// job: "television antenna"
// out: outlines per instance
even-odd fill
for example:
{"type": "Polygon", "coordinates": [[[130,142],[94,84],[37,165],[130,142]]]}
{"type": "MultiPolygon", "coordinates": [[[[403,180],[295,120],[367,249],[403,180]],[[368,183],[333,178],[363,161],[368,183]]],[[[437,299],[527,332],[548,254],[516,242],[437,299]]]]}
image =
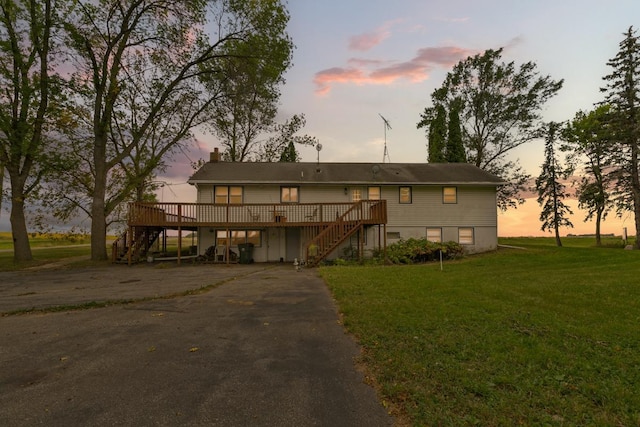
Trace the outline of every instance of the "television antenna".
{"type": "Polygon", "coordinates": [[[392,129],[388,120],[383,116],[379,113],[379,115],[382,119],[384,123],[384,146],[383,159],[382,164],[386,161],[390,164],[390,159],[387,146],[387,129],[391,130],[392,129]]]}

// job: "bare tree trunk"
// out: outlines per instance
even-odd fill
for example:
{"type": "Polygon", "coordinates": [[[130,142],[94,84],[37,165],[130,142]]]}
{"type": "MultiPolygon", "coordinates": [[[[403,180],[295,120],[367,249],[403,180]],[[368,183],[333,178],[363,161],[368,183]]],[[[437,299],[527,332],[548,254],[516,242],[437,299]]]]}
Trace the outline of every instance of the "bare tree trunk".
{"type": "Polygon", "coordinates": [[[24,201],[22,197],[18,196],[12,197],[11,206],[11,213],[10,218],[14,250],[14,261],[17,263],[31,261],[33,258],[28,237],[28,233],[24,210],[24,201]]]}
{"type": "Polygon", "coordinates": [[[596,228],[595,232],[596,236],[596,246],[600,247],[602,245],[601,238],[601,223],[602,219],[603,209],[599,207],[597,210],[596,219],[596,228]]]}
{"type": "Polygon", "coordinates": [[[106,154],[106,135],[96,136],[94,146],[95,183],[91,208],[91,259],[94,261],[103,261],[108,259],[106,245],[106,215],[105,202],[107,177],[106,154]]]}
{"type": "Polygon", "coordinates": [[[2,206],[3,192],[4,170],[4,166],[0,164],[0,217],[2,216],[2,212],[1,208],[2,206]]]}
{"type": "Polygon", "coordinates": [[[556,221],[555,230],[555,236],[556,244],[558,247],[562,247],[562,244],[559,232],[559,228],[556,221]]]}
{"type": "Polygon", "coordinates": [[[638,158],[640,150],[637,139],[632,145],[631,156],[632,154],[631,164],[633,203],[635,222],[635,248],[640,250],[640,173],[638,169],[639,165],[638,158]]]}

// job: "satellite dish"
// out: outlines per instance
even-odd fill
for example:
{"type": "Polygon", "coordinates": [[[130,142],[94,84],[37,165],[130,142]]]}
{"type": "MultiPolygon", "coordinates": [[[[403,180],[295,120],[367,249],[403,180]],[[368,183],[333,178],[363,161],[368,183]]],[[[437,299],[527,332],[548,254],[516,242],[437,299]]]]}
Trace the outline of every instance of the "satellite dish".
{"type": "Polygon", "coordinates": [[[372,166],[372,171],[374,175],[377,174],[380,170],[380,166],[376,164],[372,166]]]}
{"type": "Polygon", "coordinates": [[[323,144],[319,143],[316,145],[316,149],[318,152],[322,150],[322,145],[323,144]]]}

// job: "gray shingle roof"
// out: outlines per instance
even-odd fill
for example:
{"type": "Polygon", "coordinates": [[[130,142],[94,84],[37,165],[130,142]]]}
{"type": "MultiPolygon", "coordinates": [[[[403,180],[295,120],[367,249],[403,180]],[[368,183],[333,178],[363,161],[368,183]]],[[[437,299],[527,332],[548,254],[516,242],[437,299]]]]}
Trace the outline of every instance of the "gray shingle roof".
{"type": "Polygon", "coordinates": [[[374,184],[441,185],[445,184],[486,185],[496,186],[505,183],[502,179],[473,165],[464,163],[314,163],[290,163],[208,162],[187,181],[192,184],[293,184],[297,185],[308,184],[352,184],[374,184]]]}

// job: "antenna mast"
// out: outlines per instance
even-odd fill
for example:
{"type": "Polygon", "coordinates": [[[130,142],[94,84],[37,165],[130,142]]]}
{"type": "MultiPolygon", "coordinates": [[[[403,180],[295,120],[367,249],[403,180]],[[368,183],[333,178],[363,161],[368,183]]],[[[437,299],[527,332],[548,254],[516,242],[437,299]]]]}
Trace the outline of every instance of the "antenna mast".
{"type": "Polygon", "coordinates": [[[388,120],[383,116],[379,113],[379,115],[382,119],[384,123],[384,146],[383,159],[383,163],[387,162],[390,163],[390,158],[388,153],[387,144],[387,129],[391,130],[392,129],[388,120]]]}

